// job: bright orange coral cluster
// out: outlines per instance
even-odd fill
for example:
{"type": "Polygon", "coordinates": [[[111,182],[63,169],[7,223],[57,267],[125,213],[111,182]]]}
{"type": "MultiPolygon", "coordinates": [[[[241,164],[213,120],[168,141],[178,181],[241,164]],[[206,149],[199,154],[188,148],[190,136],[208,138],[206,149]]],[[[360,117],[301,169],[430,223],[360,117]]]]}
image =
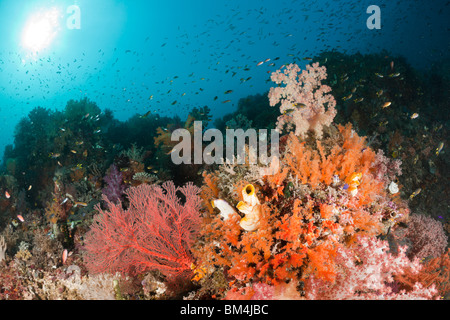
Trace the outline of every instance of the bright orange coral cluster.
{"type": "MultiPolygon", "coordinates": [[[[327,281],[333,282],[336,274],[335,258],[338,247],[350,246],[358,234],[374,236],[383,233],[382,209],[373,209],[375,202],[386,196],[384,182],[374,179],[372,164],[375,158],[375,152],[367,146],[364,138],[360,137],[352,129],[351,125],[338,126],[338,136],[333,138],[335,143],[330,145],[330,140],[317,140],[313,143],[302,141],[291,133],[287,139],[285,151],[281,156],[279,173],[264,177],[264,184],[256,186],[262,207],[259,228],[251,233],[239,227],[240,216],[237,212],[225,221],[215,212],[212,221],[206,221],[202,231],[202,247],[197,250],[196,255],[202,265],[211,267],[220,265],[233,279],[233,287],[244,286],[248,283],[255,282],[277,285],[293,279],[301,281],[312,275],[327,281]],[[357,193],[349,193],[350,186],[357,189],[357,193]]],[[[205,183],[202,194],[213,197],[220,193],[217,189],[219,176],[214,173],[205,174],[205,183]]]]}
{"type": "Polygon", "coordinates": [[[383,183],[370,178],[371,166],[375,158],[375,152],[366,146],[365,137],[359,137],[349,124],[346,126],[337,126],[342,137],[342,145],[335,145],[327,155],[320,140],[316,140],[317,149],[313,149],[307,145],[291,133],[288,140],[288,152],[284,157],[283,161],[293,175],[299,179],[302,184],[309,184],[312,188],[316,188],[320,183],[327,185],[331,184],[335,175],[341,180],[346,181],[352,174],[361,173],[361,181],[358,190],[359,195],[358,200],[360,205],[367,204],[374,200],[375,196],[383,192],[383,183]]]}
{"type": "Polygon", "coordinates": [[[217,183],[218,183],[217,178],[212,173],[208,173],[205,171],[202,173],[205,185],[206,186],[201,189],[200,196],[203,201],[203,205],[207,208],[209,213],[212,214],[214,209],[213,208],[211,204],[211,199],[218,198],[219,194],[219,191],[217,183]]]}

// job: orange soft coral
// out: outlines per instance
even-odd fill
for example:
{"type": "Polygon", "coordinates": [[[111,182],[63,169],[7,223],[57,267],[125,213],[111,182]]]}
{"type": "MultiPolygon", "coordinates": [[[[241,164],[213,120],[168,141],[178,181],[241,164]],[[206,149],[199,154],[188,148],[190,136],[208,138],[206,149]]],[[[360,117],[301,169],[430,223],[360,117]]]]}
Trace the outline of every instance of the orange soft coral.
{"type": "MultiPolygon", "coordinates": [[[[334,176],[349,184],[349,192],[352,192],[357,186],[359,195],[358,200],[361,205],[365,205],[374,200],[376,196],[383,193],[383,182],[373,179],[371,173],[374,169],[371,167],[375,158],[375,152],[365,144],[365,138],[359,137],[353,130],[350,124],[343,126],[339,125],[338,128],[342,138],[342,144],[335,145],[327,154],[319,139],[316,143],[316,149],[307,144],[291,133],[288,139],[288,151],[284,156],[282,161],[289,169],[290,173],[298,179],[303,184],[309,184],[311,188],[315,188],[321,183],[325,185],[331,185],[334,176]],[[349,180],[353,180],[350,184],[349,180]]],[[[286,176],[286,171],[282,173],[286,176]]]]}
{"type": "Polygon", "coordinates": [[[204,206],[207,208],[210,215],[214,212],[214,210],[211,204],[211,200],[213,199],[217,199],[219,197],[218,180],[214,173],[207,173],[205,170],[203,173],[204,183],[205,183],[201,189],[200,194],[200,196],[203,201],[204,206]]]}
{"type": "MultiPolygon", "coordinates": [[[[385,205],[389,199],[384,191],[386,180],[378,180],[372,164],[376,154],[357,133],[352,130],[351,125],[338,126],[337,136],[313,141],[303,141],[291,133],[286,140],[285,151],[281,154],[278,172],[264,177],[262,185],[253,184],[258,193],[261,209],[258,228],[246,231],[239,227],[240,216],[238,210],[225,220],[219,214],[212,212],[213,220],[202,228],[202,246],[198,248],[196,256],[207,269],[221,267],[233,280],[231,288],[242,288],[251,283],[263,283],[269,285],[278,285],[287,281],[304,281],[310,276],[333,283],[338,269],[335,263],[336,252],[341,248],[351,246],[358,235],[375,236],[382,234],[386,230],[382,214],[385,205]],[[351,193],[351,188],[355,188],[357,192],[351,193]]],[[[205,175],[206,198],[224,192],[216,189],[221,183],[221,176],[205,175]],[[212,176],[216,179],[212,184],[212,176]]],[[[241,194],[242,187],[247,181],[233,182],[233,194],[241,194]]],[[[235,202],[229,204],[235,207],[240,199],[230,194],[223,196],[235,202]]]]}

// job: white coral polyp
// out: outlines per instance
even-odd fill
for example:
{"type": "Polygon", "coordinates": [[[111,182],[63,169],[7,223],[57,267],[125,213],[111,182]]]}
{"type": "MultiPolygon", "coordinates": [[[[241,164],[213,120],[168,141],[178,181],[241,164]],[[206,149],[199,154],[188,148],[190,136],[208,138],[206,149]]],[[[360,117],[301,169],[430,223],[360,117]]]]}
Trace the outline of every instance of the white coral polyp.
{"type": "Polygon", "coordinates": [[[393,181],[389,184],[388,189],[391,194],[395,194],[399,192],[399,189],[397,184],[393,181]]]}

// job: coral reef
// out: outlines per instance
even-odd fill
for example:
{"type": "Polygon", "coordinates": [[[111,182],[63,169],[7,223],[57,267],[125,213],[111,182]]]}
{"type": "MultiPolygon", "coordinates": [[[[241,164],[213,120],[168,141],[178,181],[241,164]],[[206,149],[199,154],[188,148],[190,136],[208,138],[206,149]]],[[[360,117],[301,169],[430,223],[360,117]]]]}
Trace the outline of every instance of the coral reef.
{"type": "Polygon", "coordinates": [[[385,155],[402,161],[402,175],[399,180],[403,187],[400,191],[404,197],[408,197],[420,187],[422,191],[419,197],[415,197],[408,203],[412,211],[430,215],[439,220],[439,214],[448,211],[449,202],[447,192],[449,188],[449,160],[435,152],[441,143],[448,146],[448,112],[441,112],[449,108],[448,92],[441,86],[449,81],[438,66],[427,72],[416,70],[402,57],[383,52],[375,54],[346,54],[333,51],[324,52],[317,56],[316,61],[327,67],[328,78],[323,80],[324,84],[329,85],[336,100],[337,115],[334,122],[342,124],[352,123],[357,132],[368,137],[371,146],[383,150],[385,155]],[[389,107],[381,107],[389,102],[389,107]]]}
{"type": "MultiPolygon", "coordinates": [[[[337,248],[350,246],[359,235],[374,236],[386,234],[391,227],[406,220],[409,214],[406,203],[386,191],[388,178],[375,178],[379,175],[378,166],[374,167],[376,153],[349,126],[345,127],[340,126],[332,131],[325,129],[322,140],[309,140],[305,143],[292,133],[287,137],[284,154],[280,157],[280,170],[276,174],[264,177],[262,185],[253,180],[246,182],[254,184],[259,193],[260,204],[259,227],[248,232],[238,224],[240,218],[237,212],[231,212],[225,220],[221,214],[212,214],[212,222],[206,221],[202,231],[203,238],[198,252],[201,263],[207,269],[211,269],[215,264],[227,270],[227,274],[235,279],[232,283],[236,286],[254,282],[276,285],[289,281],[304,281],[312,275],[328,281],[334,281],[336,274],[335,256],[337,248]],[[361,180],[353,194],[346,181],[357,171],[361,180]]],[[[202,193],[206,196],[222,197],[235,206],[240,212],[242,207],[234,196],[222,194],[219,186],[229,181],[221,181],[222,176],[217,171],[204,187],[211,189],[202,193]]],[[[239,181],[233,181],[237,187],[239,181]]],[[[245,202],[244,196],[239,199],[245,202]]]]}
{"type": "MultiPolygon", "coordinates": [[[[222,165],[216,170],[205,174],[202,195],[205,205],[212,201],[213,207],[209,206],[209,214],[204,220],[200,240],[196,250],[197,263],[207,271],[201,282],[209,283],[218,268],[225,274],[229,284],[214,288],[213,295],[235,299],[248,299],[257,294],[274,297],[273,292],[280,291],[287,284],[292,284],[297,293],[290,296],[297,298],[368,299],[376,297],[382,299],[428,299],[437,297],[437,290],[429,284],[425,286],[417,281],[397,292],[391,288],[395,277],[408,272],[411,276],[420,272],[422,266],[417,258],[406,256],[408,246],[396,246],[396,253],[389,253],[390,245],[385,239],[392,234],[402,234],[404,242],[409,242],[404,233],[399,232],[409,221],[410,212],[406,201],[401,198],[398,191],[402,186],[398,184],[398,176],[402,173],[399,160],[387,158],[381,150],[373,149],[365,138],[359,136],[350,124],[343,126],[328,122],[317,131],[308,125],[298,130],[293,130],[302,126],[304,119],[292,118],[291,132],[280,139],[282,151],[278,170],[263,177],[248,175],[245,180],[232,168],[222,165]],[[251,184],[250,194],[258,194],[258,227],[246,228],[239,222],[247,218],[239,215],[238,211],[248,214],[252,209],[246,202],[246,184],[251,184]],[[381,253],[379,257],[366,256],[375,250],[381,253]],[[390,260],[393,266],[383,263],[390,260]],[[367,277],[367,282],[360,282],[367,277]]],[[[271,90],[274,105],[283,96],[280,119],[287,119],[286,110],[296,107],[295,94],[301,96],[309,86],[303,81],[296,81],[298,67],[290,66],[284,74],[278,72],[274,77],[275,82],[284,82],[290,85],[289,89],[279,87],[271,90]]],[[[310,103],[323,113],[331,98],[321,99],[324,92],[320,91],[317,100],[310,103]]],[[[317,79],[325,80],[302,73],[306,81],[312,81],[312,88],[319,86],[317,79]]],[[[438,247],[443,248],[447,244],[441,241],[438,247]]],[[[310,99],[315,96],[307,89],[310,99]]],[[[423,237],[424,231],[417,231],[423,237]]]]}
{"type": "MultiPolygon", "coordinates": [[[[108,109],[102,110],[90,99],[70,100],[61,112],[35,107],[16,127],[14,146],[5,149],[0,185],[0,299],[81,299],[85,300],[188,299],[449,299],[450,273],[448,194],[448,115],[436,116],[435,111],[448,107],[447,91],[448,77],[438,69],[429,74],[420,74],[403,59],[385,53],[364,55],[324,52],[302,70],[295,64],[285,64],[270,75],[275,85],[267,94],[241,98],[235,111],[215,120],[217,130],[276,128],[280,132],[279,155],[267,164],[234,157],[220,164],[173,164],[170,158],[176,141],[172,141],[172,132],[181,127],[192,133],[194,121],[201,121],[205,130],[212,120],[209,107],[191,109],[185,121],[178,117],[162,117],[152,111],[119,122],[108,109]]],[[[250,147],[247,143],[244,150],[249,154],[250,147]]]]}

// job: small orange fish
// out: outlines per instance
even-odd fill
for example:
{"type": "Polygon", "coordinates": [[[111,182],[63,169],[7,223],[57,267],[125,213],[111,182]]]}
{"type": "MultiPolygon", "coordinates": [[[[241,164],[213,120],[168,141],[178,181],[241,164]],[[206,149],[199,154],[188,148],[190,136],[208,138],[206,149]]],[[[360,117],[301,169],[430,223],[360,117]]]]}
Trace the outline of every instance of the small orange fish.
{"type": "Polygon", "coordinates": [[[68,256],[68,250],[66,249],[65,248],[62,254],[62,262],[64,265],[66,261],[68,256]]]}
{"type": "Polygon", "coordinates": [[[259,62],[258,62],[256,66],[259,66],[263,64],[264,62],[265,61],[261,61],[259,62]]]}
{"type": "Polygon", "coordinates": [[[346,182],[349,186],[350,188],[354,188],[358,186],[359,186],[360,182],[358,181],[361,179],[362,175],[362,173],[352,173],[346,180],[346,182]]]}
{"type": "Polygon", "coordinates": [[[10,195],[8,191],[5,191],[5,196],[8,200],[10,197],[10,195]]]}
{"type": "Polygon", "coordinates": [[[348,190],[353,198],[358,192],[358,188],[357,188],[360,184],[360,180],[362,176],[362,173],[352,173],[346,180],[346,185],[348,186],[348,190]]]}
{"type": "Polygon", "coordinates": [[[436,155],[439,155],[442,150],[444,146],[444,142],[440,142],[437,148],[436,149],[436,155]]]}
{"type": "Polygon", "coordinates": [[[341,99],[344,101],[351,99],[353,95],[351,94],[347,96],[345,96],[341,99]]]}
{"type": "Polygon", "coordinates": [[[17,217],[20,222],[24,222],[25,221],[22,215],[18,214],[20,215],[17,215],[17,217]]]}
{"type": "Polygon", "coordinates": [[[87,203],[85,202],[77,202],[79,201],[75,202],[75,206],[73,207],[81,206],[86,207],[87,205],[87,203]]]}
{"type": "Polygon", "coordinates": [[[391,102],[385,102],[382,106],[382,108],[385,108],[390,106],[391,104],[391,102]]]}
{"type": "Polygon", "coordinates": [[[420,194],[421,190],[421,188],[416,189],[410,196],[410,199],[412,199],[419,194],[420,194]]]}

